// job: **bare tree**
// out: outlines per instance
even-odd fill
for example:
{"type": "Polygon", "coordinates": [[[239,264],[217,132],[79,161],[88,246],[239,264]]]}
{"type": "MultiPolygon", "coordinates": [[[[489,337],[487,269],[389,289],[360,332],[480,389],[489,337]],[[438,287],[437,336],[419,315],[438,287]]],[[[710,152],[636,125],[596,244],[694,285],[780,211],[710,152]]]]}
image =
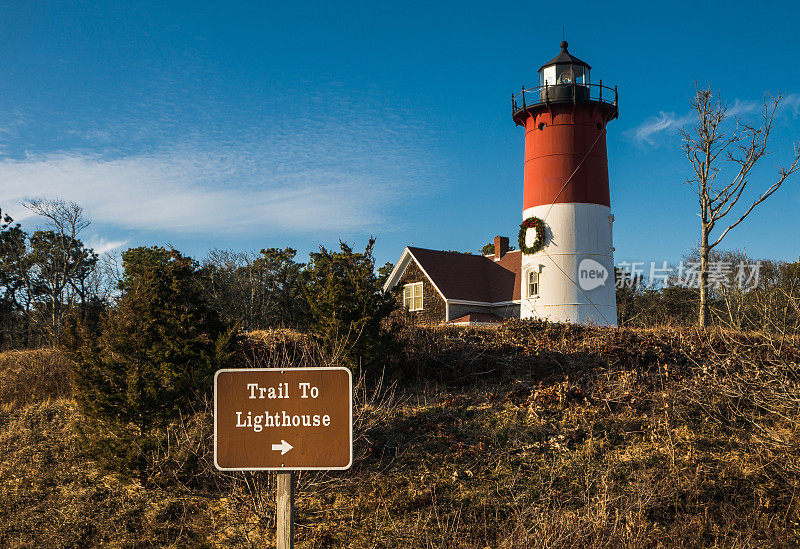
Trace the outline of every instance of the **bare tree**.
{"type": "Polygon", "coordinates": [[[83,208],[74,202],[68,203],[60,199],[49,200],[40,198],[37,198],[24,203],[23,205],[32,212],[47,219],[52,228],[58,233],[72,238],[77,239],[80,233],[92,223],[83,217],[83,208]]]}
{"type": "Polygon", "coordinates": [[[28,210],[47,219],[49,231],[36,231],[30,238],[32,250],[31,256],[47,294],[50,331],[54,340],[58,338],[59,327],[66,305],[71,305],[75,296],[80,300],[81,314],[85,314],[87,295],[87,283],[96,265],[97,255],[83,245],[78,236],[92,223],[83,216],[83,210],[77,203],[60,200],[35,199],[23,204],[28,210]]]}
{"type": "Polygon", "coordinates": [[[799,169],[800,149],[795,143],[793,159],[788,166],[779,167],[776,180],[739,215],[735,214],[726,219],[740,200],[750,181],[752,169],[767,152],[767,146],[775,112],[782,99],[781,95],[764,97],[762,117],[757,125],[746,124],[741,118],[735,118],[731,128],[724,124],[729,117],[727,106],[719,94],[712,91],[710,87],[698,88],[691,104],[698,117],[696,127],[691,131],[681,130],[683,149],[693,168],[695,174],[688,182],[697,193],[700,207],[701,235],[699,248],[701,261],[699,326],[706,327],[709,319],[708,298],[709,254],[719,244],[730,231],[741,223],[763,202],[778,190],[790,175],[799,169]],[[720,157],[735,166],[732,178],[721,182],[716,181],[720,171],[720,157]],[[718,226],[722,231],[715,238],[711,235],[718,226]]]}

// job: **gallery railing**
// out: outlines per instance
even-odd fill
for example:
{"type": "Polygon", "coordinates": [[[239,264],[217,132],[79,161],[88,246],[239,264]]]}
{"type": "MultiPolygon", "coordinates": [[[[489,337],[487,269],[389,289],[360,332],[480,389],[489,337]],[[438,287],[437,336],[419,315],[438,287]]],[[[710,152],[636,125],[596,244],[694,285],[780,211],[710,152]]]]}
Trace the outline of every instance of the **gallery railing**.
{"type": "Polygon", "coordinates": [[[618,107],[618,94],[616,86],[612,88],[608,86],[603,85],[602,81],[598,84],[584,84],[576,83],[538,86],[534,88],[524,88],[519,92],[512,94],[512,113],[514,117],[532,107],[552,103],[596,101],[618,107]]]}

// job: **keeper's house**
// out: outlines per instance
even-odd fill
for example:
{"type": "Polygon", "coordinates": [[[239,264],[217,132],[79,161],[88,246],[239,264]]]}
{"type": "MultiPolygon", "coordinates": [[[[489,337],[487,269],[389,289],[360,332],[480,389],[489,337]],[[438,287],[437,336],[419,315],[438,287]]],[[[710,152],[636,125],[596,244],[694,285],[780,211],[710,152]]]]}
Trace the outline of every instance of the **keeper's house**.
{"type": "Polygon", "coordinates": [[[411,316],[422,323],[430,324],[473,325],[496,325],[507,319],[520,317],[520,304],[522,252],[509,250],[509,238],[497,236],[494,241],[495,253],[485,256],[412,247],[406,247],[384,286],[384,291],[392,291],[411,316]]]}

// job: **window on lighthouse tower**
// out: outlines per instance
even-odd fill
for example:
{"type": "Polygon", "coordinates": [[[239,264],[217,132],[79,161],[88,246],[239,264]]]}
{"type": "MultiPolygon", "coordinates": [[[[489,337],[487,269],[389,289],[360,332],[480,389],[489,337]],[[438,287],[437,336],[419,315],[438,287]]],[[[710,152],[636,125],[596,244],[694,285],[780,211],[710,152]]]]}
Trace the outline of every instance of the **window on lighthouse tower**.
{"type": "Polygon", "coordinates": [[[538,297],[539,293],[539,285],[540,273],[536,271],[530,271],[528,274],[527,288],[528,290],[528,297],[538,297]]]}

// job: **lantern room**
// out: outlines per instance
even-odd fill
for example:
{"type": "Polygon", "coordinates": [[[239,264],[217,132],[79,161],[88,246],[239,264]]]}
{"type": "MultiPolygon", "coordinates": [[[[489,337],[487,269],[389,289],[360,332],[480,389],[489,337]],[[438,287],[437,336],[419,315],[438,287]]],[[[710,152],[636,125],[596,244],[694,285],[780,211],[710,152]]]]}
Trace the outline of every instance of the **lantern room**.
{"type": "Polygon", "coordinates": [[[604,86],[601,79],[598,85],[591,83],[590,74],[591,68],[589,64],[569,53],[567,41],[561,41],[561,53],[539,68],[539,86],[524,88],[519,92],[512,94],[512,115],[517,125],[525,126],[527,119],[545,110],[550,110],[552,105],[562,103],[594,103],[603,111],[603,118],[607,121],[618,117],[616,88],[604,86]]]}
{"type": "Polygon", "coordinates": [[[565,41],[561,41],[561,53],[556,57],[545,64],[539,69],[539,82],[540,86],[567,85],[577,84],[578,85],[588,85],[590,82],[590,71],[591,67],[585,62],[569,54],[568,49],[568,43],[565,41]]]}

